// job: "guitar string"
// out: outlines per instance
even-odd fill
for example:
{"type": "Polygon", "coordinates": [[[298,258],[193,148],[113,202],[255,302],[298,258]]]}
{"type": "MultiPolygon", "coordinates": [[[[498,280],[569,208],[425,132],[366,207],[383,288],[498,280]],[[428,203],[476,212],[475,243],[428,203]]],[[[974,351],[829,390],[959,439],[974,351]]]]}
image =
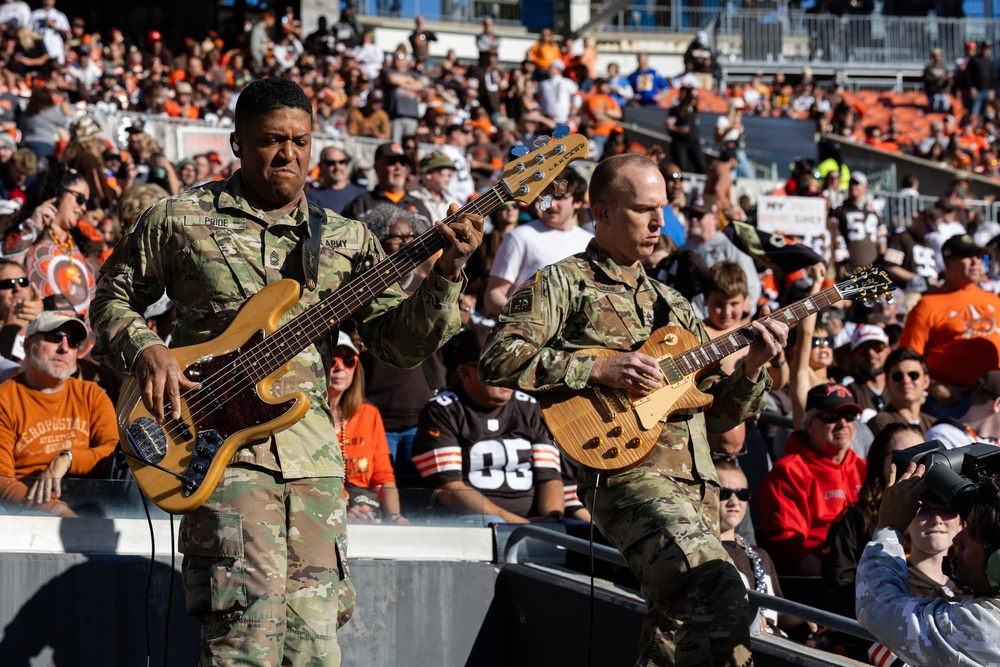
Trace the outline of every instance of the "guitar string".
{"type": "MultiPolygon", "coordinates": [[[[759,333],[750,326],[744,326],[732,332],[709,341],[678,355],[674,358],[679,367],[682,363],[686,368],[686,372],[682,371],[685,376],[696,372],[702,368],[743,348],[759,339],[759,333]],[[742,345],[735,346],[728,340],[729,336],[742,340],[742,345]],[[726,353],[721,355],[712,349],[713,346],[722,350],[726,353]],[[701,363],[702,358],[707,361],[701,363]]],[[[843,298],[834,285],[812,296],[780,309],[759,320],[781,320],[787,323],[789,319],[783,314],[790,311],[795,317],[795,323],[806,317],[823,309],[843,298]],[[820,302],[819,296],[826,303],[810,311],[807,301],[820,302]],[[799,315],[796,311],[797,307],[805,309],[805,314],[799,315]]]]}
{"type": "MultiPolygon", "coordinates": [[[[328,324],[316,322],[316,314],[323,310],[334,310],[333,314],[338,323],[368,302],[356,297],[357,304],[353,307],[347,306],[347,297],[340,297],[341,305],[346,307],[346,311],[338,318],[334,302],[342,290],[338,290],[334,294],[298,315],[291,321],[247,350],[243,357],[260,356],[263,346],[265,359],[276,345],[280,345],[277,334],[288,329],[290,325],[301,317],[306,327],[313,329],[313,337],[333,327],[333,323],[328,324]]],[[[498,205],[515,198],[512,193],[520,187],[516,182],[516,176],[523,175],[520,183],[524,184],[529,180],[542,180],[533,173],[526,170],[517,174],[513,174],[495,184],[480,196],[468,203],[446,220],[444,224],[450,224],[471,208],[482,216],[489,215],[498,205]],[[512,190],[505,181],[512,180],[515,186],[512,190]],[[485,205],[485,209],[480,209],[480,205],[485,205]]],[[[225,376],[223,369],[202,381],[203,389],[206,383],[218,384],[218,380],[230,382],[219,388],[226,397],[216,406],[217,410],[236,398],[231,395],[252,387],[296,356],[292,355],[284,362],[275,366],[273,370],[263,374],[259,379],[246,382],[246,372],[243,379],[225,376]]],[[[412,266],[407,273],[420,263],[412,261],[410,247],[419,246],[426,251],[427,241],[433,240],[439,243],[447,240],[436,226],[411,243],[385,260],[390,266],[390,272],[393,268],[397,273],[408,264],[412,266]],[[399,259],[408,261],[397,261],[396,255],[400,255],[399,259]]],[[[207,403],[210,407],[215,402],[210,396],[200,402],[186,403],[184,399],[203,390],[187,390],[181,394],[182,402],[181,419],[176,421],[172,428],[164,429],[165,436],[176,437],[180,433],[182,424],[204,409],[207,403]]],[[[347,287],[356,282],[370,291],[371,287],[367,277],[372,272],[368,271],[350,282],[347,287]]],[[[401,274],[390,282],[382,283],[382,290],[398,281],[405,273],[401,274]]],[[[241,359],[240,364],[243,371],[251,371],[241,359]]],[[[436,248],[426,255],[421,262],[441,248],[436,248]]],[[[133,392],[132,401],[136,400],[135,393],[140,390],[137,386],[133,392]]],[[[351,290],[349,296],[356,296],[358,292],[351,290]]],[[[328,319],[324,312],[323,320],[328,319]]],[[[296,334],[301,338],[301,331],[296,334]]],[[[549,181],[554,180],[555,174],[549,181]]],[[[255,363],[262,361],[258,358],[255,363]]],[[[541,187],[547,187],[547,183],[541,187]]],[[[282,338],[288,334],[282,334],[282,338]]]]}
{"type": "MultiPolygon", "coordinates": [[[[435,246],[447,241],[447,237],[435,226],[379,264],[387,264],[387,271],[379,273],[379,281],[369,278],[373,271],[368,271],[349,282],[345,290],[340,290],[302,312],[286,324],[247,350],[242,356],[251,359],[251,367],[242,359],[231,367],[219,371],[202,381],[202,386],[213,384],[215,391],[227,397],[218,404],[219,409],[234,399],[233,395],[255,385],[287,362],[280,363],[257,380],[248,380],[252,364],[267,360],[267,354],[276,351],[283,343],[289,329],[300,317],[305,328],[310,330],[308,341],[335,325],[326,325],[328,317],[324,311],[321,319],[316,315],[321,311],[332,310],[335,317],[341,311],[339,322],[369,302],[357,297],[361,287],[368,291],[380,284],[382,290],[398,281],[405,273],[388,282],[382,276],[401,272],[407,265],[411,270],[439,250],[435,246]],[[416,263],[412,257],[415,249],[427,255],[416,263]],[[233,370],[242,373],[243,379],[225,373],[233,370]],[[347,305],[353,296],[356,305],[347,305]]],[[[444,224],[451,224],[470,209],[482,216],[488,215],[511,196],[502,180],[447,219],[444,224]]],[[[213,399],[208,397],[199,402],[186,403],[185,399],[203,390],[187,390],[181,394],[182,401],[181,422],[196,417],[195,421],[201,419],[197,413],[212,407],[213,399]]],[[[164,432],[170,438],[176,438],[182,429],[179,422],[164,432]]],[[[295,336],[301,338],[301,330],[295,336]]]]}

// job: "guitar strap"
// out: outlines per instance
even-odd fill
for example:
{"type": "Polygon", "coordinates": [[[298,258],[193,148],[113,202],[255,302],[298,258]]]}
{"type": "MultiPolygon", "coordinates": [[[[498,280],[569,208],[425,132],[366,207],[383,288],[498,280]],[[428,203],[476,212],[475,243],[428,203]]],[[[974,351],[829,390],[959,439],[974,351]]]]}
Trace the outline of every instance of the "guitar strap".
{"type": "Polygon", "coordinates": [[[303,273],[306,289],[310,291],[315,290],[318,282],[318,272],[319,256],[322,234],[327,221],[325,210],[309,202],[308,207],[309,214],[308,229],[308,236],[304,239],[302,256],[303,262],[303,273]]]}

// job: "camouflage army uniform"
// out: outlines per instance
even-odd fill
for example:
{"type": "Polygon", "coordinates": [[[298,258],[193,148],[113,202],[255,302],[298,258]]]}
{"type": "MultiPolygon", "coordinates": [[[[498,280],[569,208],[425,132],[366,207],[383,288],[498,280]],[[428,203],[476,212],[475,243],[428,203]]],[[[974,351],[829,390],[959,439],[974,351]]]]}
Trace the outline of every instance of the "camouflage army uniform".
{"type": "MultiPolygon", "coordinates": [[[[602,532],[623,554],[640,583],[649,608],[638,665],[751,665],[747,603],[744,586],[718,537],[719,501],[718,482],[708,447],[706,429],[723,433],[762,408],[768,375],[754,384],[741,373],[726,377],[718,372],[706,375],[698,385],[715,396],[714,407],[706,412],[671,417],[664,425],[656,448],[641,464],[623,473],[601,476],[595,492],[595,471],[580,469],[578,490],[602,532]]],[[[639,268],[622,269],[592,240],[586,251],[547,267],[510,298],[483,352],[479,370],[484,381],[528,391],[586,387],[596,356],[578,352],[589,347],[633,351],[656,329],[668,325],[685,327],[703,341],[709,339],[688,302],[675,291],[647,277],[639,268]]]]}
{"type": "MultiPolygon", "coordinates": [[[[180,540],[189,610],[203,623],[202,664],[291,665],[340,665],[336,629],[350,618],[355,596],[347,572],[343,455],[332,426],[326,388],[335,336],[296,355],[290,371],[274,383],[273,395],[305,390],[312,404],[305,417],[289,429],[238,450],[208,502],[182,519],[180,540]]],[[[120,370],[131,370],[141,350],[161,341],[139,314],[166,290],[178,310],[174,345],[185,346],[209,340],[223,331],[243,303],[266,285],[281,278],[303,279],[301,238],[308,233],[306,198],[280,217],[257,210],[248,199],[239,171],[229,180],[203,186],[164,200],[145,211],[105,264],[90,316],[98,335],[94,356],[120,370]]],[[[409,300],[398,290],[387,290],[355,315],[362,337],[377,356],[398,366],[415,366],[459,329],[458,296],[464,285],[448,282],[433,272],[409,300]]],[[[284,323],[384,257],[380,244],[363,225],[329,212],[321,243],[318,289],[304,294],[282,319],[284,323]]]]}

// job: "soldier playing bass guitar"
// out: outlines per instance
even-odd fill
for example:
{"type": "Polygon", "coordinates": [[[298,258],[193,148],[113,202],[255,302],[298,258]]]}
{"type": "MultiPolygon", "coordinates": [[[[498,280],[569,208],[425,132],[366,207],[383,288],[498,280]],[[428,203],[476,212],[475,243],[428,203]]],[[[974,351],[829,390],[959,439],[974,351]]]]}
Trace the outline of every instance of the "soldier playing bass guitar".
{"type": "MultiPolygon", "coordinates": [[[[226,181],[207,184],[161,201],[145,212],[107,260],[90,313],[98,338],[93,355],[119,370],[134,371],[134,389],[149,412],[145,425],[162,437],[197,429],[182,407],[184,395],[197,397],[184,405],[195,417],[210,410],[240,418],[243,404],[214,392],[193,393],[230,370],[244,376],[276,354],[287,336],[243,359],[200,377],[186,375],[139,314],[166,290],[177,307],[176,345],[190,346],[208,341],[233,321],[244,302],[281,279],[290,277],[304,286],[300,300],[259,307],[263,319],[286,306],[285,320],[299,314],[383,259],[383,249],[364,225],[308,207],[303,192],[310,156],[313,108],[300,87],[286,78],[253,81],[240,95],[231,143],[243,167],[226,181]]],[[[335,336],[312,343],[307,330],[304,349],[291,357],[288,371],[268,385],[276,395],[303,392],[309,397],[300,419],[281,432],[260,437],[235,452],[206,501],[181,521],[179,550],[185,555],[183,569],[189,611],[203,623],[201,664],[279,665],[284,664],[340,665],[337,629],[350,618],[354,597],[347,571],[343,457],[330,421],[326,387],[335,336]]],[[[482,216],[470,214],[438,230],[448,241],[430,276],[410,299],[389,287],[354,315],[367,346],[384,360],[399,366],[414,366],[459,330],[459,295],[465,283],[461,268],[482,239],[482,216]]],[[[199,456],[217,445],[208,439],[198,443],[199,456]]],[[[152,439],[148,469],[158,465],[152,439]]],[[[182,474],[190,483],[196,465],[182,474]]]]}

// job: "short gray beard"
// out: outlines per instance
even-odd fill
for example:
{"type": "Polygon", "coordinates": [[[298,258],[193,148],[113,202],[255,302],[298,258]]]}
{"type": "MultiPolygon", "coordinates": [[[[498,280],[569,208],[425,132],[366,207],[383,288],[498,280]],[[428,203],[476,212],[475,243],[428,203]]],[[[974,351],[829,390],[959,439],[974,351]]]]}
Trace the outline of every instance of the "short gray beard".
{"type": "Polygon", "coordinates": [[[29,356],[28,361],[36,370],[58,381],[64,381],[73,376],[77,369],[76,362],[69,364],[63,369],[56,369],[53,365],[37,359],[33,354],[29,356]]]}

